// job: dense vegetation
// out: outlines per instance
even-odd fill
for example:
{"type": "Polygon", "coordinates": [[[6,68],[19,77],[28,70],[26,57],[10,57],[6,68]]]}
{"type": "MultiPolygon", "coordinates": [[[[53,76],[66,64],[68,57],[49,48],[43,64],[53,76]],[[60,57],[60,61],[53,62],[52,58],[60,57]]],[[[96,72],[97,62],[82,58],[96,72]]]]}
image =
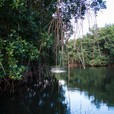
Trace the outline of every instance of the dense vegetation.
{"type": "MultiPolygon", "coordinates": [[[[24,78],[26,77],[24,76],[30,76],[30,77],[34,75],[36,76],[38,80],[41,80],[47,72],[46,68],[42,69],[47,65],[51,65],[55,63],[55,60],[57,65],[58,58],[59,59],[57,54],[62,51],[62,55],[63,53],[63,47],[64,37],[66,32],[70,31],[69,35],[70,34],[72,33],[72,28],[70,23],[70,19],[74,16],[76,20],[80,18],[80,19],[84,19],[84,16],[87,10],[91,9],[96,13],[102,8],[106,8],[105,3],[104,1],[100,0],[94,0],[90,2],[88,2],[85,0],[67,0],[61,1],[51,0],[0,0],[0,86],[5,86],[5,90],[6,89],[8,85],[14,86],[12,81],[10,80],[20,80],[24,78]]],[[[0,90],[4,90],[1,87],[0,90]]]]}
{"type": "MultiPolygon", "coordinates": [[[[97,28],[94,32],[92,28],[89,33],[88,33],[84,36],[82,37],[84,38],[80,38],[76,40],[70,40],[67,45],[68,46],[66,46],[69,57],[69,63],[76,64],[82,64],[84,67],[84,65],[95,66],[102,66],[113,65],[114,63],[114,57],[113,59],[114,55],[114,25],[106,25],[105,27],[99,28],[97,28]]],[[[65,57],[68,58],[68,56],[65,57]]]]}
{"type": "Polygon", "coordinates": [[[36,6],[34,2],[27,2],[24,0],[21,1],[17,0],[14,1],[10,0],[2,0],[0,3],[0,51],[0,77],[9,77],[15,79],[19,79],[22,77],[22,73],[31,69],[31,62],[38,61],[40,63],[45,63],[45,61],[49,62],[49,58],[51,58],[49,51],[53,41],[51,33],[50,35],[49,35],[44,28],[49,22],[51,20],[50,17],[52,14],[51,10],[48,10],[51,12],[47,12],[49,11],[44,8],[48,5],[49,5],[48,0],[45,5],[46,6],[42,6],[43,4],[36,1],[38,6],[36,6]],[[37,8],[37,9],[34,8],[38,7],[37,8]]]}

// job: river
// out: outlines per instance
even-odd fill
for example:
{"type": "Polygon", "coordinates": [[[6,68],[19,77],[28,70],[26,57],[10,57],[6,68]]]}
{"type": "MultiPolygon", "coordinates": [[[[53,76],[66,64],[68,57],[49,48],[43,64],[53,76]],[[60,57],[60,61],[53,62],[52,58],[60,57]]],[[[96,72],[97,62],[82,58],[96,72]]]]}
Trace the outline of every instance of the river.
{"type": "Polygon", "coordinates": [[[8,96],[6,95],[1,98],[0,99],[0,114],[114,114],[114,70],[110,68],[85,68],[87,69],[79,68],[71,68],[70,70],[66,69],[67,72],[59,73],[53,75],[59,80],[59,86],[57,85],[53,85],[53,87],[47,88],[45,91],[39,92],[35,84],[34,87],[28,87],[24,89],[20,92],[19,93],[12,96],[8,96]]]}

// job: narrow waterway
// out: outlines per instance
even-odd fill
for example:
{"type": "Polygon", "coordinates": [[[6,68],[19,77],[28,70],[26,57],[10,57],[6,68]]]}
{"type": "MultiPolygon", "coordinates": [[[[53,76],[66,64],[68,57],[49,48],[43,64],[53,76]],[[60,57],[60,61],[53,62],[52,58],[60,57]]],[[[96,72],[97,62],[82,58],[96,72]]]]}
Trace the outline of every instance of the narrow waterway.
{"type": "Polygon", "coordinates": [[[43,91],[39,91],[39,87],[38,89],[37,84],[35,84],[29,87],[24,87],[21,91],[16,94],[11,96],[5,95],[0,98],[0,114],[114,114],[114,71],[113,69],[105,68],[88,68],[84,69],[80,68],[75,68],[68,70],[66,69],[67,72],[64,72],[53,74],[59,81],[59,85],[53,84],[53,86],[47,88],[43,91]]]}

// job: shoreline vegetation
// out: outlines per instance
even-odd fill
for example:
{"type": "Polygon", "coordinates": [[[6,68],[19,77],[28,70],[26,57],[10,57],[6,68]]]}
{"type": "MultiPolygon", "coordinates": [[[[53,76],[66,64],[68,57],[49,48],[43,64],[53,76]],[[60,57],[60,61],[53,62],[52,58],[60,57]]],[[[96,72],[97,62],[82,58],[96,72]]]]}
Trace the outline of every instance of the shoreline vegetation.
{"type": "Polygon", "coordinates": [[[114,25],[106,25],[105,27],[99,28],[93,28],[90,30],[91,31],[82,37],[84,38],[73,39],[69,40],[66,45],[66,50],[67,54],[64,54],[64,60],[68,66],[75,67],[87,66],[92,67],[113,67],[114,65],[114,25]],[[96,32],[96,36],[95,34],[96,32]]]}
{"type": "Polygon", "coordinates": [[[58,85],[58,81],[49,70],[47,75],[47,72],[44,71],[46,71],[45,69],[47,68],[43,69],[44,72],[26,72],[26,74],[24,74],[22,79],[18,80],[20,79],[15,79],[15,80],[8,77],[6,78],[7,77],[0,78],[0,97],[4,95],[7,95],[18,94],[18,92],[19,92],[24,89],[25,89],[26,92],[27,90],[27,88],[31,88],[33,87],[37,89],[38,89],[39,92],[41,92],[49,88],[49,87],[53,87],[54,85],[58,85]]]}
{"type": "MultiPolygon", "coordinates": [[[[86,1],[74,0],[69,1],[65,0],[66,1],[55,0],[49,1],[51,0],[1,0],[0,3],[0,93],[6,92],[7,93],[13,93],[18,90],[19,90],[18,85],[23,86],[21,85],[26,86],[26,84],[31,83],[33,83],[33,81],[39,81],[36,83],[41,83],[42,86],[46,85],[47,80],[51,84],[53,84],[53,80],[56,78],[52,78],[49,72],[44,66],[51,66],[56,64],[57,65],[61,63],[58,63],[64,61],[62,57],[61,59],[61,55],[63,55],[64,51],[64,40],[69,38],[73,32],[73,28],[71,25],[70,20],[74,15],[76,21],[79,19],[84,19],[85,13],[86,15],[86,10],[91,9],[96,13],[101,9],[106,9],[105,1],[100,0],[93,0],[90,3],[86,1]],[[64,37],[68,35],[68,38],[64,37]]],[[[86,63],[80,59],[81,63],[86,63]]],[[[65,59],[67,59],[66,56],[65,59]]]]}
{"type": "MultiPolygon", "coordinates": [[[[110,64],[106,65],[85,65],[85,69],[87,67],[102,67],[113,68],[114,66],[114,64],[110,64]]],[[[78,63],[72,63],[67,65],[69,66],[67,67],[74,68],[83,68],[83,65],[78,63]]]]}

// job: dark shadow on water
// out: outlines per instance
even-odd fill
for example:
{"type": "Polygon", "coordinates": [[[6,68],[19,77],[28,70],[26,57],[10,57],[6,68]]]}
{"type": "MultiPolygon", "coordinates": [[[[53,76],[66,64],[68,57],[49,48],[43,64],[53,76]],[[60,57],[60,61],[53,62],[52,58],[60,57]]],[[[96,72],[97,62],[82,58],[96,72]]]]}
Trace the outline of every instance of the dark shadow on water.
{"type": "Polygon", "coordinates": [[[69,114],[69,110],[66,103],[65,104],[64,89],[63,91],[62,87],[58,86],[58,84],[54,84],[54,85],[47,88],[43,91],[39,91],[37,87],[33,87],[25,88],[25,89],[20,91],[18,94],[11,96],[7,96],[7,95],[0,98],[0,114],[69,114]]]}
{"type": "MultiPolygon", "coordinates": [[[[104,112],[106,109],[106,113],[113,114],[114,106],[114,71],[113,69],[101,68],[88,68],[84,69],[80,68],[74,68],[76,69],[71,69],[69,77],[68,76],[68,72],[61,74],[55,74],[59,81],[59,79],[65,80],[68,82],[66,86],[66,82],[65,84],[65,88],[62,84],[61,86],[57,83],[52,85],[45,89],[41,91],[36,85],[31,86],[22,88],[18,93],[12,96],[10,96],[6,95],[0,98],[0,114],[80,114],[81,112],[80,107],[78,107],[78,106],[80,102],[74,102],[81,100],[76,98],[83,98],[88,100],[85,100],[96,107],[90,107],[96,112],[97,113],[89,113],[92,114],[100,114],[104,112]],[[70,96],[74,96],[73,95],[76,97],[71,98],[69,97],[72,102],[68,101],[69,102],[66,101],[67,97],[65,95],[66,91],[70,96]],[[77,112],[73,113],[71,112],[72,110],[70,106],[70,104],[71,106],[73,101],[75,108],[77,112]],[[105,108],[104,110],[103,104],[105,104],[105,108]],[[76,96],[74,95],[78,95],[80,96],[76,96]]],[[[91,106],[90,105],[88,106],[86,102],[86,106],[84,107],[89,107],[91,106]]],[[[81,105],[82,107],[83,105],[84,108],[83,101],[81,105]]],[[[82,114],[85,114],[85,112],[82,112],[82,114]]]]}

